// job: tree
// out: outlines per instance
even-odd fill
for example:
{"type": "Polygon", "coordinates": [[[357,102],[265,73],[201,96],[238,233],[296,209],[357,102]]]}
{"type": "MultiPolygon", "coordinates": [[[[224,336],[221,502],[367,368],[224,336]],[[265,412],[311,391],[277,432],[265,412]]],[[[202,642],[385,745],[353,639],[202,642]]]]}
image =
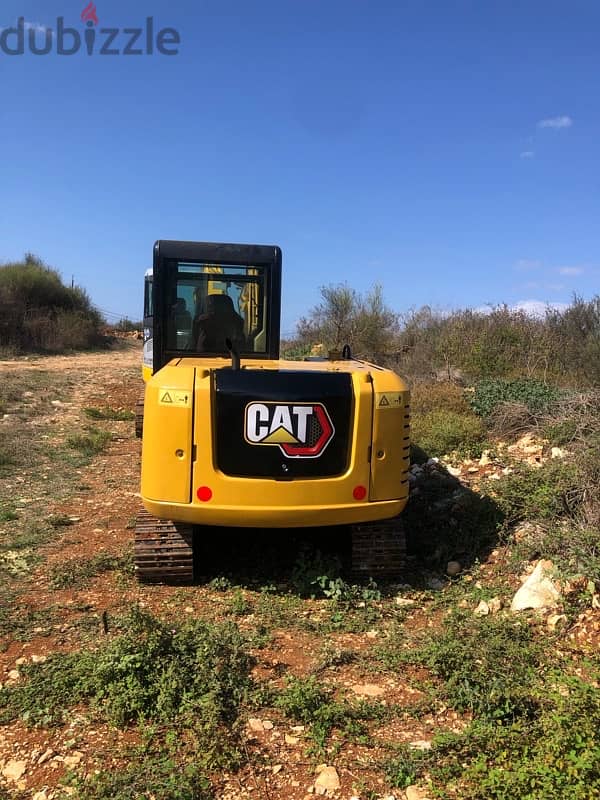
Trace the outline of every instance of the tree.
{"type": "Polygon", "coordinates": [[[330,350],[341,350],[344,345],[348,344],[356,355],[371,358],[390,350],[399,331],[398,315],[385,304],[382,287],[377,284],[364,295],[345,284],[321,286],[322,302],[311,310],[308,315],[300,320],[297,327],[298,340],[302,343],[321,344],[330,350]]]}

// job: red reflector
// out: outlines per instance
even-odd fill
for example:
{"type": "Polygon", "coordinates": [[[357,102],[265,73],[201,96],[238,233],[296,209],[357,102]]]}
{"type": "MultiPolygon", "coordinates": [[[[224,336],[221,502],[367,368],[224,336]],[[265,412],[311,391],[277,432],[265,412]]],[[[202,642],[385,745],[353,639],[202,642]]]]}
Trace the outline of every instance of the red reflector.
{"type": "Polygon", "coordinates": [[[359,485],[354,488],[353,493],[353,497],[357,500],[364,500],[367,494],[367,490],[363,485],[359,485]]]}
{"type": "Polygon", "coordinates": [[[203,486],[197,489],[197,496],[199,500],[203,502],[207,502],[211,500],[213,494],[211,489],[207,486],[203,486]]]}

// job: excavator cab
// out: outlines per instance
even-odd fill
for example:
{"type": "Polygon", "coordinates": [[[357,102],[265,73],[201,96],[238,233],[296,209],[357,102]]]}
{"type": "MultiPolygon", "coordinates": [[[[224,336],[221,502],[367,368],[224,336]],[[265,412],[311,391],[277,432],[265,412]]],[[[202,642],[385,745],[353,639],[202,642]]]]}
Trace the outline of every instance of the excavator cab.
{"type": "Polygon", "coordinates": [[[158,241],[153,252],[153,376],[146,382],[143,415],[141,498],[145,508],[136,526],[135,564],[139,578],[150,581],[190,581],[193,577],[193,541],[221,526],[279,529],[347,525],[352,529],[354,570],[374,574],[401,569],[404,543],[397,518],[408,500],[409,436],[409,391],[403,379],[390,370],[353,358],[347,347],[341,353],[308,361],[288,361],[279,359],[281,275],[281,250],[275,246],[158,241]]]}
{"type": "Polygon", "coordinates": [[[156,372],[173,358],[200,357],[226,357],[235,356],[252,359],[278,358],[279,352],[280,301],[281,283],[281,252],[279,247],[160,241],[155,244],[153,269],[154,283],[154,311],[153,364],[156,372]]]}

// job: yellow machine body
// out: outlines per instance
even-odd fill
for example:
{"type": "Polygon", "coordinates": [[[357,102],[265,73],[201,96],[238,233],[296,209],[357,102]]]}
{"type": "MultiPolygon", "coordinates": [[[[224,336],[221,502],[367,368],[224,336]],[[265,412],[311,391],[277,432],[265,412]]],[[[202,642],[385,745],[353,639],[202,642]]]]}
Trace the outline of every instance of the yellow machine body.
{"type": "MultiPolygon", "coordinates": [[[[333,373],[349,375],[352,396],[345,466],[339,474],[316,477],[253,477],[228,474],[218,464],[215,417],[218,398],[215,388],[215,376],[232,368],[228,358],[187,357],[173,359],[147,380],[145,390],[141,493],[144,506],[153,516],[196,525],[255,527],[309,527],[359,523],[391,518],[401,512],[408,500],[409,440],[409,392],[406,383],[395,373],[372,364],[353,360],[325,361],[241,360],[240,371],[248,370],[259,377],[274,372],[311,373],[318,386],[319,374],[329,375],[333,373]]],[[[269,441],[260,442],[275,447],[280,428],[269,441]]],[[[311,397],[318,406],[323,397],[311,397]]],[[[248,451],[258,453],[263,449],[258,446],[248,451]]],[[[293,408],[302,416],[302,406],[293,408]]]]}

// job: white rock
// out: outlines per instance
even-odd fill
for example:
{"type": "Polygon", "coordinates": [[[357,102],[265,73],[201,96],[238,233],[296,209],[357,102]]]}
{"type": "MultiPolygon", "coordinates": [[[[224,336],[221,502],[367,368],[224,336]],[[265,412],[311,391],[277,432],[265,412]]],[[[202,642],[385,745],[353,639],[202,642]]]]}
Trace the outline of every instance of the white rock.
{"type": "Polygon", "coordinates": [[[498,613],[502,609],[503,603],[502,599],[498,597],[495,597],[488,601],[488,606],[491,614],[498,613]]]}
{"type": "Polygon", "coordinates": [[[565,627],[568,622],[568,617],[564,614],[552,614],[547,618],[546,623],[548,628],[552,633],[558,629],[565,627]]]}
{"type": "Polygon", "coordinates": [[[457,561],[449,561],[447,565],[446,571],[447,575],[452,577],[457,576],[461,572],[462,568],[461,564],[457,561]]]}
{"type": "Polygon", "coordinates": [[[47,661],[47,656],[43,655],[32,655],[31,658],[32,663],[36,664],[41,663],[43,663],[47,661]]]}
{"type": "Polygon", "coordinates": [[[484,450],[481,457],[479,461],[479,464],[481,467],[489,465],[491,462],[491,460],[489,456],[489,450],[484,450]]]}
{"type": "Polygon", "coordinates": [[[26,771],[27,767],[27,761],[9,760],[2,769],[2,775],[8,780],[15,782],[19,781],[26,771]]]}
{"type": "Polygon", "coordinates": [[[489,606],[487,602],[482,600],[474,610],[474,614],[478,616],[485,616],[489,615],[490,611],[489,606]]]}
{"type": "Polygon", "coordinates": [[[325,766],[319,774],[315,782],[314,787],[317,794],[333,795],[341,786],[339,776],[336,769],[330,766],[325,766]]]}
{"type": "Polygon", "coordinates": [[[248,726],[252,731],[257,732],[263,732],[265,729],[261,720],[257,718],[250,718],[248,721],[248,726]]]}
{"type": "Polygon", "coordinates": [[[41,790],[43,791],[36,792],[33,796],[32,800],[48,800],[48,796],[45,790],[41,790]]]}
{"type": "Polygon", "coordinates": [[[425,740],[415,740],[409,744],[410,748],[417,750],[422,750],[422,751],[431,749],[432,745],[431,741],[425,740]]]}
{"type": "Polygon", "coordinates": [[[447,464],[446,469],[449,474],[454,477],[458,477],[463,474],[462,473],[462,468],[460,467],[451,467],[453,466],[447,464]]]}
{"type": "Polygon", "coordinates": [[[430,800],[429,796],[426,791],[420,787],[416,785],[411,785],[406,788],[405,791],[406,800],[430,800]]]}
{"type": "Polygon", "coordinates": [[[272,724],[274,723],[269,720],[263,720],[262,723],[264,730],[269,730],[273,729],[274,725],[272,724]]]}
{"type": "Polygon", "coordinates": [[[538,609],[555,607],[560,598],[560,594],[550,577],[550,570],[554,567],[551,561],[540,561],[513,598],[510,610],[514,612],[529,609],[538,609]]]}
{"type": "Polygon", "coordinates": [[[54,751],[50,748],[48,748],[39,758],[37,762],[38,766],[44,763],[48,760],[54,755],[54,751]]]}
{"type": "Polygon", "coordinates": [[[554,459],[556,458],[561,459],[565,457],[566,455],[566,451],[558,447],[552,447],[551,450],[551,458],[554,459]]]}
{"type": "Polygon", "coordinates": [[[381,695],[385,693],[385,689],[380,686],[373,684],[358,684],[351,687],[353,692],[358,695],[370,697],[376,697],[381,695]]]}
{"type": "Polygon", "coordinates": [[[395,601],[396,605],[402,607],[410,606],[415,604],[415,600],[409,598],[405,598],[401,596],[396,596],[395,601]]]}
{"type": "Polygon", "coordinates": [[[75,750],[72,754],[64,757],[64,762],[67,767],[70,768],[77,766],[81,761],[83,757],[83,753],[75,750]]]}

